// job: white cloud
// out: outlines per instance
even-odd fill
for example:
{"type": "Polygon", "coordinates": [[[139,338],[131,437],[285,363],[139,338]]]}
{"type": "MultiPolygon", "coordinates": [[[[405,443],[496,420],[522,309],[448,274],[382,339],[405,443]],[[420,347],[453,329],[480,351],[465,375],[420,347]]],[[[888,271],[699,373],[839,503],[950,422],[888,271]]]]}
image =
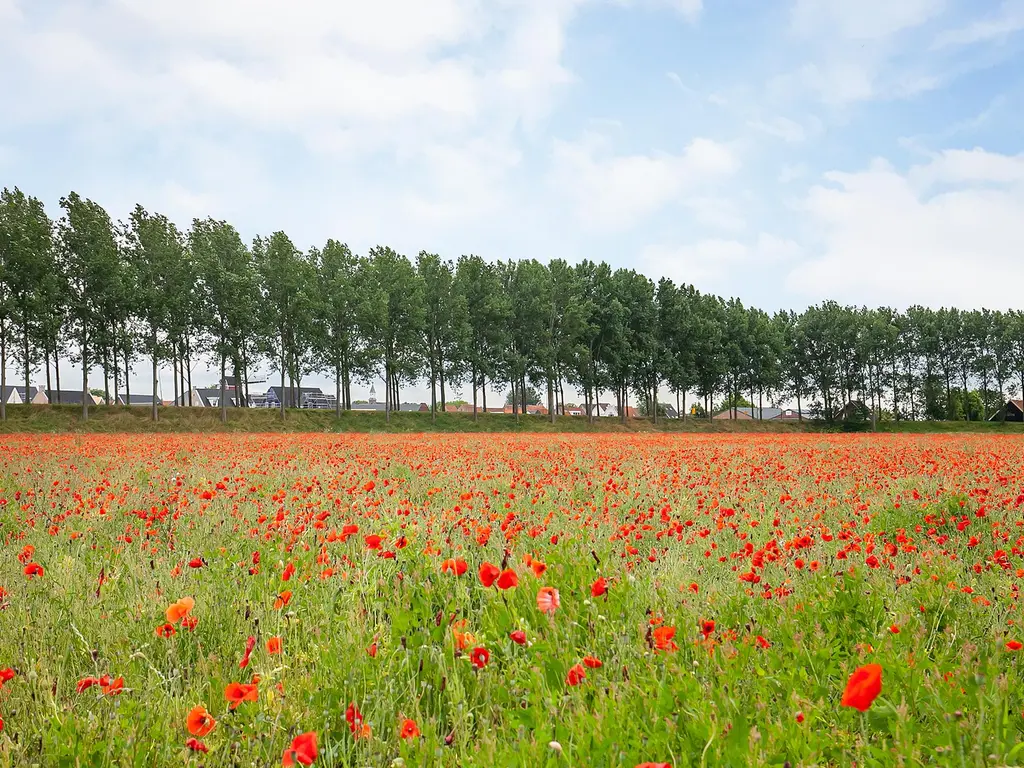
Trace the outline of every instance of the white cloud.
{"type": "Polygon", "coordinates": [[[901,307],[911,304],[1005,307],[1020,306],[1020,287],[1006,276],[1020,271],[1020,243],[1024,241],[1024,155],[1010,156],[977,150],[944,152],[902,174],[884,160],[875,160],[868,169],[854,173],[831,172],[824,177],[831,184],[812,187],[800,208],[820,239],[820,255],[790,272],[787,287],[809,299],[835,298],[856,303],[890,303],[901,307]]]}
{"type": "Polygon", "coordinates": [[[708,291],[722,291],[742,273],[772,274],[800,257],[803,251],[797,243],[762,231],[753,243],[722,239],[705,239],[692,244],[676,246],[658,244],[645,247],[640,256],[641,269],[647,274],[669,277],[679,283],[688,283],[708,291]]]}
{"type": "Polygon", "coordinates": [[[876,40],[922,24],[940,13],[946,4],[946,0],[859,0],[855,3],[848,0],[796,0],[792,10],[791,19],[794,31],[801,36],[817,37],[823,30],[830,34],[853,40],[876,40]]]}
{"type": "Polygon", "coordinates": [[[807,175],[808,170],[805,164],[801,163],[784,165],[780,171],[777,179],[780,184],[787,184],[803,177],[807,175]]]}
{"type": "Polygon", "coordinates": [[[748,122],[749,127],[788,142],[800,142],[805,140],[807,133],[802,125],[790,119],[779,116],[766,121],[754,120],[748,122]]]}
{"type": "Polygon", "coordinates": [[[602,231],[621,231],[629,228],[687,192],[733,174],[740,166],[739,158],[727,145],[705,138],[696,138],[679,154],[639,154],[619,156],[612,154],[609,140],[597,133],[587,133],[580,142],[557,141],[553,152],[551,182],[557,190],[566,195],[574,206],[578,218],[589,228],[602,231]]]}
{"type": "Polygon", "coordinates": [[[984,19],[977,20],[961,28],[948,30],[937,36],[932,46],[933,49],[964,46],[993,41],[1003,41],[1011,35],[1024,29],[1024,0],[1005,0],[1001,5],[999,13],[984,19]]]}

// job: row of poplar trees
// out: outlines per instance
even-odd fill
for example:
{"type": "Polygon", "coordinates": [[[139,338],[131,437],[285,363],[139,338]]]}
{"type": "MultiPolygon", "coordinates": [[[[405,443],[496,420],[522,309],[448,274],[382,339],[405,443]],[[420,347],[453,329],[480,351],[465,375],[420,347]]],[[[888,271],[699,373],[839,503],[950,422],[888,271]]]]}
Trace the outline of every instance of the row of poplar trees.
{"type": "Polygon", "coordinates": [[[304,376],[323,374],[335,379],[338,412],[351,407],[352,381],[384,380],[386,412],[398,407],[400,386],[429,381],[432,413],[468,384],[474,407],[486,409],[488,389],[511,390],[515,412],[525,412],[527,392],[545,391],[551,419],[565,407],[565,390],[580,392],[591,418],[597,402],[609,393],[623,416],[631,397],[643,414],[659,418],[659,394],[672,393],[679,414],[687,414],[687,395],[696,397],[689,411],[710,415],[716,397],[731,406],[796,401],[798,408],[830,420],[852,399],[867,403],[872,414],[901,419],[984,419],[1001,408],[1005,395],[1024,389],[1024,315],[1020,312],[855,308],[828,301],[802,311],[770,313],[682,285],[602,263],[524,260],[492,263],[471,254],[453,262],[423,251],[413,261],[383,246],[361,257],[336,240],[302,251],[281,231],[247,244],[228,222],[195,219],[184,233],[166,217],[137,206],[124,221],[114,222],[102,206],[73,192],[60,200],[61,216],[53,222],[40,201],[15,188],[0,196],[0,369],[5,387],[8,361],[22,374],[27,392],[33,374],[44,369],[48,391],[53,370],[60,393],[59,360],[72,360],[82,368],[83,416],[88,417],[89,372],[101,368],[106,403],[123,390],[130,396],[129,372],[150,368],[155,398],[159,368],[171,366],[176,402],[187,403],[194,363],[210,361],[222,374],[221,414],[226,418],[225,376],[234,375],[244,405],[251,371],[268,368],[280,376],[282,418],[304,376]]]}

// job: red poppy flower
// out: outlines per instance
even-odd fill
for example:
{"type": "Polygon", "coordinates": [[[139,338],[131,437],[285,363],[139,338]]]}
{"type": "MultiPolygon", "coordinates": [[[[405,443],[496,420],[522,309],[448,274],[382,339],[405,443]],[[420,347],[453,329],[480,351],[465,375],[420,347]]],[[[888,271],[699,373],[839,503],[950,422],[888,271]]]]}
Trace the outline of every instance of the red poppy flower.
{"type": "Polygon", "coordinates": [[[608,592],[608,580],[604,577],[600,577],[593,582],[591,586],[591,596],[595,598],[604,595],[608,592]]]}
{"type": "Polygon", "coordinates": [[[877,664],[868,664],[858,668],[851,676],[844,691],[841,701],[842,706],[854,708],[862,712],[866,711],[881,691],[882,683],[882,667],[877,664]]]}
{"type": "Polygon", "coordinates": [[[479,568],[479,579],[484,587],[489,588],[494,584],[501,572],[497,565],[485,561],[479,568]]]}
{"type": "Polygon", "coordinates": [[[578,685],[585,680],[586,676],[584,667],[580,664],[576,664],[567,671],[566,684],[570,686],[574,686],[578,685]]]}
{"type": "Polygon", "coordinates": [[[8,668],[0,669],[0,688],[6,683],[13,679],[16,675],[15,671],[9,667],[8,668]]]}
{"type": "Polygon", "coordinates": [[[515,571],[511,569],[507,569],[501,573],[497,580],[498,589],[505,590],[518,586],[518,577],[515,571]]]}
{"type": "Polygon", "coordinates": [[[188,615],[194,607],[194,599],[190,597],[184,597],[173,603],[167,608],[165,613],[167,622],[171,624],[175,624],[188,615]]]}
{"type": "Polygon", "coordinates": [[[1015,652],[1021,650],[1024,646],[1020,641],[1015,640],[1011,640],[1006,642],[1005,646],[1008,651],[1015,652]]]}
{"type": "Polygon", "coordinates": [[[168,622],[157,627],[156,626],[155,633],[158,637],[169,638],[176,634],[176,630],[174,626],[168,622]]]}
{"type": "Polygon", "coordinates": [[[189,561],[188,566],[191,568],[196,569],[204,567],[206,565],[206,561],[202,557],[198,557],[189,561]]]}
{"type": "Polygon", "coordinates": [[[294,737],[290,747],[282,753],[282,768],[289,768],[297,763],[304,766],[308,766],[313,764],[318,754],[316,732],[307,732],[294,737]]]}
{"type": "Polygon", "coordinates": [[[374,550],[378,550],[381,548],[381,544],[383,540],[381,536],[374,534],[366,536],[364,540],[367,549],[374,550]]]}
{"type": "Polygon", "coordinates": [[[635,768],[672,768],[671,764],[669,763],[643,762],[645,763],[638,764],[635,768]]]}
{"type": "Polygon", "coordinates": [[[294,573],[295,571],[295,566],[293,562],[289,562],[282,573],[282,581],[289,581],[294,573]]]}
{"type": "Polygon", "coordinates": [[[655,645],[655,649],[659,651],[668,651],[670,652],[678,650],[678,646],[673,639],[676,633],[676,628],[671,626],[666,626],[662,625],[655,628],[652,633],[655,645]]]}
{"type": "Polygon", "coordinates": [[[421,734],[420,730],[414,720],[406,718],[402,722],[399,735],[403,739],[418,738],[421,734]]]}
{"type": "Polygon", "coordinates": [[[292,597],[292,590],[285,590],[276,597],[274,604],[274,609],[279,610],[288,605],[292,597]]]}
{"type": "Polygon", "coordinates": [[[603,662],[597,658],[589,655],[584,657],[582,661],[585,666],[594,669],[599,668],[603,666],[603,662]]]}
{"type": "Polygon", "coordinates": [[[269,638],[266,644],[266,649],[267,653],[272,655],[281,654],[283,650],[283,644],[281,638],[277,636],[269,638]]]}
{"type": "Polygon", "coordinates": [[[473,666],[479,669],[486,667],[489,662],[490,655],[488,649],[481,647],[475,647],[471,653],[470,659],[473,666]]]}
{"type": "Polygon", "coordinates": [[[712,620],[706,620],[701,623],[701,632],[706,640],[715,630],[715,622],[712,620]]]}
{"type": "Polygon", "coordinates": [[[442,573],[447,573],[449,572],[457,576],[463,575],[468,569],[467,563],[461,559],[449,558],[442,563],[441,570],[442,573]]]}
{"type": "Polygon", "coordinates": [[[239,669],[245,669],[250,662],[250,656],[256,644],[256,638],[253,636],[248,636],[243,656],[239,663],[239,669]]]}
{"type": "Polygon", "coordinates": [[[189,713],[187,717],[186,723],[189,733],[193,736],[201,738],[207,735],[216,726],[216,721],[202,705],[196,705],[189,713]]]}
{"type": "Polygon", "coordinates": [[[557,589],[550,587],[542,587],[538,592],[536,600],[538,609],[552,616],[558,608],[560,604],[559,594],[557,589]]]}
{"type": "Polygon", "coordinates": [[[256,683],[250,684],[239,683],[235,682],[227,685],[224,692],[225,699],[229,702],[229,708],[234,710],[244,701],[258,701],[258,691],[256,683]]]}
{"type": "Polygon", "coordinates": [[[510,638],[516,643],[520,645],[525,645],[527,640],[525,632],[521,630],[517,630],[510,633],[510,638]]]}
{"type": "Polygon", "coordinates": [[[87,677],[77,681],[76,690],[79,695],[94,685],[98,685],[100,682],[100,678],[91,677],[87,677]]]}
{"type": "Polygon", "coordinates": [[[193,737],[186,740],[186,746],[190,751],[207,753],[209,751],[207,745],[193,737]]]}
{"type": "MultiPolygon", "coordinates": [[[[124,678],[120,676],[108,683],[104,683],[101,677],[101,685],[104,696],[105,695],[111,696],[120,694],[123,690],[124,686],[124,678]]],[[[107,676],[104,677],[108,679],[107,676]]]]}
{"type": "Polygon", "coordinates": [[[757,634],[756,638],[756,642],[759,647],[763,649],[768,649],[771,647],[771,643],[762,636],[757,634]]]}
{"type": "Polygon", "coordinates": [[[44,568],[37,563],[31,562],[24,566],[23,573],[30,579],[34,577],[42,577],[44,574],[44,568]]]}

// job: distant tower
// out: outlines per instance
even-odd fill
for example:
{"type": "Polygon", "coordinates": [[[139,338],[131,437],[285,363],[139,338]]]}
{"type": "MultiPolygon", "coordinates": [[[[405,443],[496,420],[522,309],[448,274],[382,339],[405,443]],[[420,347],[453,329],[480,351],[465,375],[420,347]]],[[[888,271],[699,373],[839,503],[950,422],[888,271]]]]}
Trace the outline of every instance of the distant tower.
{"type": "Polygon", "coordinates": [[[372,405],[377,403],[375,387],[371,384],[371,388],[369,392],[369,398],[368,402],[372,405]]]}

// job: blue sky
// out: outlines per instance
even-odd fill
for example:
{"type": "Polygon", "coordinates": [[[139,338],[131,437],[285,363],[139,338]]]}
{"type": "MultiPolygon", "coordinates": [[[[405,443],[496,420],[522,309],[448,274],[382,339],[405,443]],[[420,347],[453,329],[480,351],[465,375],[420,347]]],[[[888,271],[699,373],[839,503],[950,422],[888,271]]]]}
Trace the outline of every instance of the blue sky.
{"type": "Polygon", "coordinates": [[[360,251],[386,243],[413,257],[422,248],[453,258],[470,251],[491,258],[592,258],[663,275],[770,309],[803,306],[828,298],[859,304],[1022,307],[1019,283],[1024,223],[1024,0],[376,0],[372,3],[331,0],[36,0],[0,0],[0,83],[8,113],[0,123],[0,180],[43,198],[56,215],[58,198],[72,188],[102,203],[119,219],[138,201],[187,226],[192,217],[210,215],[232,221],[247,238],[283,229],[303,248],[335,236],[360,251]]]}

